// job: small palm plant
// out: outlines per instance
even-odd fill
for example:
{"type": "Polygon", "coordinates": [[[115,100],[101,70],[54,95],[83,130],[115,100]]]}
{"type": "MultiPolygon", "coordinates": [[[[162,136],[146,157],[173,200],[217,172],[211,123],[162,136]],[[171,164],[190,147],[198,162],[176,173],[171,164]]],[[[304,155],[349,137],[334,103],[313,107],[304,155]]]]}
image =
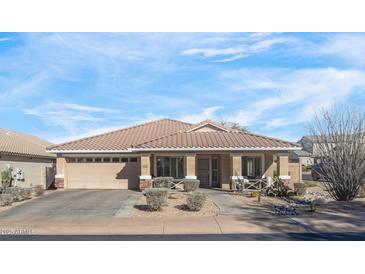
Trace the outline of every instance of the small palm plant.
{"type": "Polygon", "coordinates": [[[3,189],[7,189],[6,188],[11,186],[13,179],[12,173],[12,169],[8,167],[3,171],[1,173],[1,181],[3,189]]]}

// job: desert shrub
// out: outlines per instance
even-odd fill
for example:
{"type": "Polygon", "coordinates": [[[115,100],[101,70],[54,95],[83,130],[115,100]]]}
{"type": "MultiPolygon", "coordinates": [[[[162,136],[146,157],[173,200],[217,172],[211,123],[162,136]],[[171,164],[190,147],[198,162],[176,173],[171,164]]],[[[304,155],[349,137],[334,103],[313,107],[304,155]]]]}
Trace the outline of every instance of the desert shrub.
{"type": "Polygon", "coordinates": [[[145,190],[144,194],[146,197],[146,201],[148,206],[150,210],[159,210],[161,207],[162,206],[167,203],[168,194],[168,190],[163,188],[149,188],[145,190]]]}
{"type": "Polygon", "coordinates": [[[1,179],[2,187],[5,188],[10,187],[12,183],[14,178],[13,179],[12,173],[12,169],[7,167],[4,171],[1,172],[1,179]]]}
{"type": "Polygon", "coordinates": [[[313,181],[304,181],[304,185],[308,188],[312,187],[316,187],[317,185],[317,183],[313,181]]]}
{"type": "Polygon", "coordinates": [[[268,189],[266,194],[270,196],[287,197],[288,197],[288,194],[289,188],[282,179],[278,176],[274,176],[272,186],[268,189]]]}
{"type": "Polygon", "coordinates": [[[191,192],[195,191],[199,188],[200,182],[199,180],[191,179],[185,179],[183,180],[184,190],[186,192],[191,192]]]}
{"type": "Polygon", "coordinates": [[[153,188],[170,188],[172,184],[173,178],[174,177],[157,177],[153,179],[153,183],[152,184],[153,188]]]}
{"type": "Polygon", "coordinates": [[[0,194],[0,206],[8,206],[12,205],[13,199],[12,195],[10,194],[0,194]]]}
{"type": "Polygon", "coordinates": [[[296,194],[296,195],[300,196],[304,196],[306,194],[306,190],[307,188],[305,184],[301,183],[295,183],[294,186],[294,191],[296,194]]]}
{"type": "Polygon", "coordinates": [[[32,197],[32,189],[30,188],[21,188],[21,195],[23,199],[24,200],[33,198],[32,197]]]}
{"type": "Polygon", "coordinates": [[[44,191],[43,186],[39,185],[36,185],[34,188],[34,195],[38,197],[38,196],[42,196],[44,193],[44,191]]]}
{"type": "Polygon", "coordinates": [[[311,136],[316,144],[316,155],[320,163],[318,173],[324,178],[323,183],[330,196],[337,201],[349,201],[357,197],[360,189],[364,185],[365,171],[365,113],[363,110],[343,105],[336,105],[328,109],[323,109],[316,114],[313,122],[310,128],[311,136]]]}
{"type": "Polygon", "coordinates": [[[7,194],[11,194],[13,199],[13,201],[22,201],[23,199],[22,195],[21,194],[21,188],[17,187],[9,187],[5,189],[5,193],[7,194]]]}
{"type": "Polygon", "coordinates": [[[198,192],[193,192],[188,194],[187,195],[186,204],[187,208],[191,211],[200,211],[202,208],[206,200],[206,196],[204,193],[198,192]]]}

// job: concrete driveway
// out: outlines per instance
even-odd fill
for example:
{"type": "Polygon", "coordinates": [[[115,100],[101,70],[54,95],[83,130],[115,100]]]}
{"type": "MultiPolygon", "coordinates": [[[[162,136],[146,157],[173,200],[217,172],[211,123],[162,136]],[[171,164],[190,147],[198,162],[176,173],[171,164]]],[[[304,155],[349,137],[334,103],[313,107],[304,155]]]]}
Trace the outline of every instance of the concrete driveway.
{"type": "Polygon", "coordinates": [[[107,217],[120,217],[132,215],[133,210],[133,206],[137,201],[141,194],[141,193],[128,190],[58,190],[55,192],[9,209],[0,213],[0,218],[34,219],[43,218],[62,218],[107,217]]]}

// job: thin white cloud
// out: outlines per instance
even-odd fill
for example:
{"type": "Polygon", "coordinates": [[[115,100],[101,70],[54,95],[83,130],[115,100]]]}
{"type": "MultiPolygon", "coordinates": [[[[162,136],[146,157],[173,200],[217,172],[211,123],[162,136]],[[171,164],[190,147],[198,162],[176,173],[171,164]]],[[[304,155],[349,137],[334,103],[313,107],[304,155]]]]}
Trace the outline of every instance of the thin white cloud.
{"type": "Polygon", "coordinates": [[[33,96],[36,93],[40,92],[41,87],[46,85],[50,77],[49,72],[45,71],[41,71],[27,78],[17,81],[15,85],[10,88],[3,91],[0,90],[0,104],[8,102],[10,100],[24,99],[24,98],[33,96]]]}
{"type": "Polygon", "coordinates": [[[186,122],[195,124],[207,119],[214,119],[216,111],[222,108],[221,106],[215,106],[211,107],[205,108],[199,113],[193,114],[183,116],[178,118],[178,119],[186,122]]]}
{"type": "Polygon", "coordinates": [[[73,134],[77,134],[87,127],[92,127],[92,125],[97,125],[101,122],[106,120],[105,114],[115,113],[116,111],[111,109],[87,106],[83,105],[66,103],[56,103],[52,102],[45,105],[43,105],[33,108],[26,108],[22,109],[23,113],[27,115],[37,116],[46,124],[50,126],[56,127],[60,127],[64,129],[69,133],[73,134]]]}
{"type": "Polygon", "coordinates": [[[246,127],[254,125],[255,122],[260,119],[261,113],[262,112],[253,109],[248,106],[244,110],[240,109],[234,112],[227,115],[223,118],[224,121],[240,123],[239,124],[246,127]]]}
{"type": "Polygon", "coordinates": [[[267,128],[275,128],[284,127],[288,125],[306,122],[312,119],[314,112],[317,108],[330,105],[336,102],[343,102],[347,100],[353,92],[359,89],[365,89],[365,72],[358,70],[343,70],[332,68],[320,68],[316,69],[285,70],[281,69],[275,70],[256,69],[252,70],[248,69],[223,73],[224,77],[230,87],[235,78],[237,83],[233,83],[237,98],[242,98],[240,94],[253,96],[255,92],[263,95],[244,103],[244,109],[240,109],[229,116],[229,120],[238,122],[244,126],[256,124],[262,124],[267,128]],[[290,117],[282,117],[281,113],[284,113],[290,117]],[[261,79],[265,79],[266,84],[262,84],[261,79]]]}
{"type": "Polygon", "coordinates": [[[279,118],[275,118],[267,121],[267,128],[272,129],[283,127],[291,124],[290,120],[286,118],[282,118],[283,117],[279,118]]]}
{"type": "MultiPolygon", "coordinates": [[[[133,122],[127,121],[129,122],[122,122],[115,126],[104,126],[100,125],[96,126],[88,127],[83,126],[84,121],[79,125],[79,129],[72,132],[67,131],[66,133],[56,134],[58,135],[52,134],[38,134],[44,136],[45,139],[49,140],[55,144],[76,140],[101,134],[137,125],[160,119],[164,117],[151,114],[147,114],[143,117],[135,118],[134,117],[133,122]]],[[[106,124],[108,120],[103,120],[100,124],[106,124]]],[[[108,112],[111,110],[105,110],[108,112]]]]}
{"type": "Polygon", "coordinates": [[[0,42],[12,41],[14,39],[11,37],[0,37],[0,42]]]}
{"type": "Polygon", "coordinates": [[[237,43],[237,45],[233,47],[224,47],[217,45],[212,46],[214,47],[197,48],[193,48],[187,49],[181,52],[181,55],[187,56],[200,55],[206,58],[221,57],[225,57],[227,58],[212,60],[215,62],[228,62],[247,57],[248,56],[269,50],[276,45],[286,43],[292,40],[286,37],[274,38],[269,37],[272,34],[258,33],[256,34],[251,34],[246,38],[239,41],[233,41],[233,43],[237,43]]]}
{"type": "Polygon", "coordinates": [[[311,50],[314,54],[323,55],[327,55],[340,58],[349,62],[353,64],[357,64],[364,65],[365,63],[365,35],[361,34],[340,34],[338,35],[333,35],[323,43],[319,45],[313,45],[313,49],[312,47],[311,50]]]}

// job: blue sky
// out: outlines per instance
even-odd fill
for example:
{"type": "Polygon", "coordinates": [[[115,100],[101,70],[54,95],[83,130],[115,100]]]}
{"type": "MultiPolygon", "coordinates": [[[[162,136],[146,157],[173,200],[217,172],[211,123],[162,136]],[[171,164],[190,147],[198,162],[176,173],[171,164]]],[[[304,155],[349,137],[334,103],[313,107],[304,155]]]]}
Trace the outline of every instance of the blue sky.
{"type": "Polygon", "coordinates": [[[1,127],[37,135],[55,143],[70,140],[156,119],[167,117],[194,123],[207,119],[237,122],[255,132],[284,139],[296,141],[307,132],[307,126],[317,108],[329,106],[336,102],[345,103],[359,107],[365,106],[365,34],[353,33],[0,33],[0,103],[1,127]]]}

